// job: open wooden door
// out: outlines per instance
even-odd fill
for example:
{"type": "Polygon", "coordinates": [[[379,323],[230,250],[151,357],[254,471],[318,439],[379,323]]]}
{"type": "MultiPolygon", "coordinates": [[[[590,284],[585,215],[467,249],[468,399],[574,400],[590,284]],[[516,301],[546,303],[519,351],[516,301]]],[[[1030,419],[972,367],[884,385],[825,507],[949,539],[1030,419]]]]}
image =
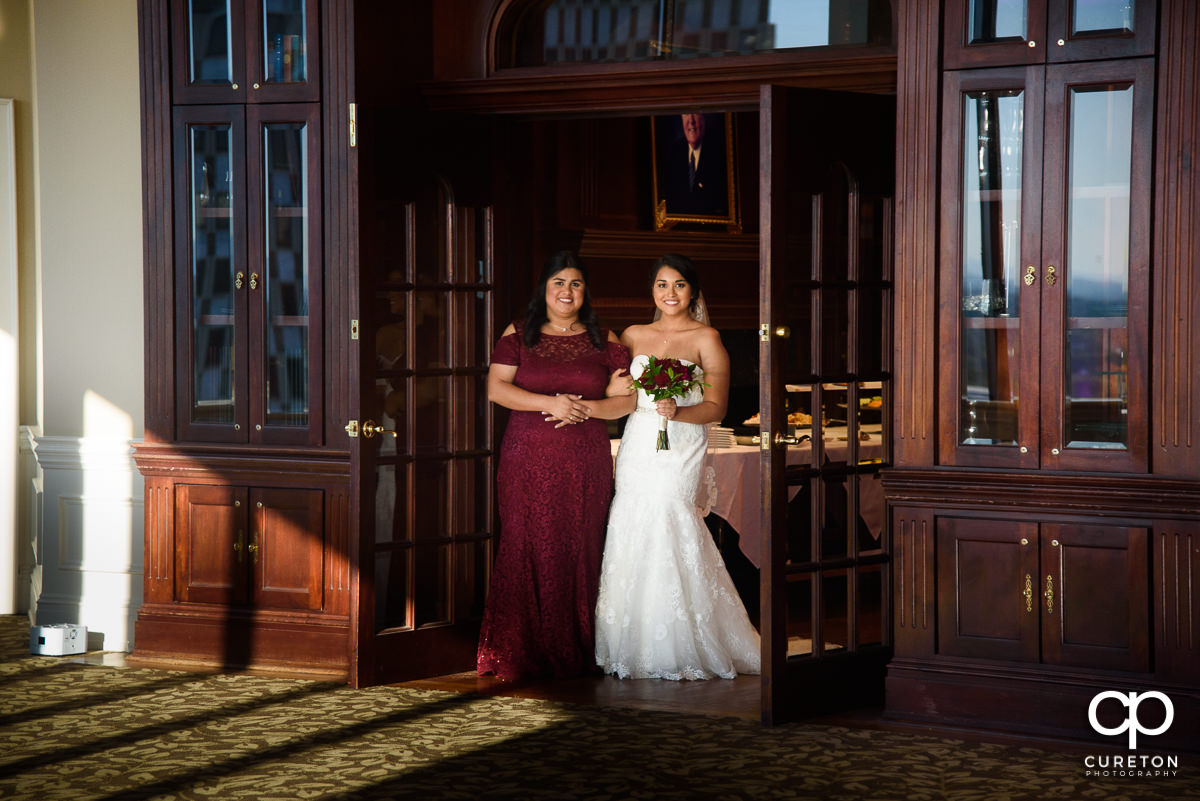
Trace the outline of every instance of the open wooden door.
{"type": "Polygon", "coordinates": [[[762,719],[769,724],[800,716],[882,703],[884,667],[891,654],[890,543],[878,471],[890,462],[890,353],[895,103],[892,97],[763,86],[760,99],[760,386],[763,531],[768,532],[761,574],[762,719]]]}
{"type": "Polygon", "coordinates": [[[495,506],[494,491],[493,416],[486,394],[487,363],[494,341],[492,211],[478,187],[487,183],[488,153],[451,159],[460,137],[469,138],[470,125],[441,119],[416,121],[407,115],[385,126],[375,119],[373,132],[407,131],[414,141],[400,142],[401,133],[364,152],[360,173],[369,207],[360,209],[363,232],[359,294],[357,431],[350,431],[354,485],[352,519],[357,521],[352,617],[351,683],[360,686],[472,670],[489,575],[495,506]]]}

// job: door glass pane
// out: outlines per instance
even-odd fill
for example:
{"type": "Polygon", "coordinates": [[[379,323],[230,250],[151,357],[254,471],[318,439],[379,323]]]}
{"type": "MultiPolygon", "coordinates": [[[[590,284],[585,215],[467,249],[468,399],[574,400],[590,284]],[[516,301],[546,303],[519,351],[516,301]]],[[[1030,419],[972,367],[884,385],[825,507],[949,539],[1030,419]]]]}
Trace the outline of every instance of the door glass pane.
{"type": "MultiPolygon", "coordinates": [[[[450,378],[439,376],[413,378],[413,391],[412,406],[410,412],[414,419],[415,448],[418,453],[438,452],[445,453],[452,449],[449,432],[449,414],[451,399],[450,378]]],[[[428,498],[441,496],[421,495],[428,498]]]]}
{"type": "Polygon", "coordinates": [[[227,85],[232,83],[232,49],[230,39],[230,15],[229,0],[189,0],[188,8],[189,40],[189,82],[193,84],[227,85]]]}
{"type": "Polygon", "coordinates": [[[297,83],[306,81],[307,69],[306,46],[308,35],[306,28],[305,0],[265,0],[262,7],[264,40],[262,49],[264,57],[263,73],[271,83],[297,83]]]}
{"type": "Polygon", "coordinates": [[[409,589],[412,554],[411,549],[406,548],[399,550],[387,550],[376,553],[375,562],[375,627],[376,631],[392,628],[412,627],[409,618],[409,589]]]}
{"type": "Polygon", "coordinates": [[[970,0],[968,11],[968,44],[979,44],[1004,41],[1025,40],[1027,36],[1028,9],[1026,0],[970,0]]]}
{"type": "Polygon", "coordinates": [[[1134,8],[1136,0],[1074,0],[1071,5],[1072,34],[1123,33],[1132,33],[1134,29],[1134,8]]]}
{"type": "Polygon", "coordinates": [[[307,239],[309,222],[305,200],[308,193],[306,124],[301,123],[274,123],[265,125],[264,140],[265,223],[266,305],[268,320],[266,343],[267,379],[267,425],[304,426],[308,424],[308,271],[307,239]]]}
{"type": "Polygon", "coordinates": [[[1020,91],[968,92],[964,98],[962,183],[960,383],[959,441],[964,444],[1015,444],[1017,437],[1019,338],[1019,279],[1023,121],[1023,97],[1020,91]]]}
{"type": "Polygon", "coordinates": [[[1130,195],[1133,87],[1078,87],[1070,93],[1069,167],[1067,196],[1066,333],[1067,348],[1064,355],[1065,429],[1069,447],[1124,448],[1127,442],[1127,385],[1130,195]]]}
{"type": "Polygon", "coordinates": [[[231,200],[231,166],[232,128],[228,125],[189,127],[189,166],[191,181],[192,252],[191,257],[193,390],[191,419],[197,422],[234,423],[234,339],[235,269],[245,269],[235,262],[231,200]]]}
{"type": "Polygon", "coordinates": [[[409,495],[407,485],[410,469],[408,465],[387,463],[376,465],[375,504],[375,541],[379,543],[402,542],[410,539],[408,527],[407,504],[409,495]]]}

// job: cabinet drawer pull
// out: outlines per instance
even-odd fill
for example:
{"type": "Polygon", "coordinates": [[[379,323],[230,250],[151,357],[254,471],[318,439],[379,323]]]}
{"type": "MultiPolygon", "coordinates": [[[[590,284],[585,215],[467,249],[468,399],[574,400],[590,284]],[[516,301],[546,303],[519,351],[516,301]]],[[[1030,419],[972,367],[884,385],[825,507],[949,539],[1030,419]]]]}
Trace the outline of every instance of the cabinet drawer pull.
{"type": "Polygon", "coordinates": [[[1056,269],[1053,264],[1046,266],[1045,283],[1048,286],[1053,286],[1056,282],[1056,269]]]}
{"type": "Polygon", "coordinates": [[[1025,599],[1027,613],[1032,612],[1032,600],[1033,596],[1032,579],[1031,574],[1026,574],[1023,594],[1025,599]]]}
{"type": "Polygon", "coordinates": [[[247,547],[247,549],[251,555],[253,564],[258,565],[258,551],[259,547],[257,543],[257,536],[256,534],[252,536],[251,542],[247,547]]]}
{"type": "Polygon", "coordinates": [[[1048,574],[1046,577],[1046,587],[1044,593],[1044,597],[1046,601],[1047,609],[1047,613],[1053,613],[1053,601],[1054,597],[1052,576],[1048,574]]]}
{"type": "Polygon", "coordinates": [[[1027,265],[1025,275],[1023,280],[1026,286],[1030,286],[1036,281],[1036,267],[1031,264],[1027,265]]]}
{"type": "Polygon", "coordinates": [[[244,279],[244,273],[240,271],[236,273],[235,280],[235,289],[241,289],[243,285],[244,279]]]}

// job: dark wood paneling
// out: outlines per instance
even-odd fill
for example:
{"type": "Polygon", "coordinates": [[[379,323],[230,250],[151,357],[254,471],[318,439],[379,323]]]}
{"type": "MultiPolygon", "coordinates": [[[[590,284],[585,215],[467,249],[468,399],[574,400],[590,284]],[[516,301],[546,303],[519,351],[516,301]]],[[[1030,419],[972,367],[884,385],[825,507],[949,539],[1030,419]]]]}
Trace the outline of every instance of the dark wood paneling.
{"type": "Polygon", "coordinates": [[[1193,685],[1200,681],[1200,581],[1200,521],[1156,520],[1153,529],[1153,574],[1159,578],[1153,593],[1153,612],[1155,623],[1155,662],[1158,673],[1168,679],[1187,682],[1193,685]]]}
{"type": "Polygon", "coordinates": [[[1200,97],[1195,90],[1200,83],[1200,6],[1190,0],[1162,0],[1156,121],[1154,227],[1152,276],[1154,325],[1151,355],[1151,469],[1160,475],[1200,477],[1200,371],[1195,368],[1200,362],[1200,292],[1200,172],[1193,164],[1200,139],[1200,97]]]}
{"type": "MultiPolygon", "coordinates": [[[[640,111],[681,112],[700,106],[713,110],[753,109],[757,104],[759,87],[764,84],[883,93],[896,87],[896,55],[890,48],[865,48],[833,61],[827,52],[814,50],[755,56],[737,56],[672,63],[646,62],[611,64],[588,64],[500,70],[486,79],[444,80],[422,86],[421,92],[431,108],[440,110],[555,114],[582,113],[592,115],[640,111]]],[[[936,43],[930,50],[936,60],[936,43]]]]}
{"type": "Polygon", "coordinates": [[[936,506],[948,509],[1000,509],[1050,515],[1082,515],[1097,517],[1148,519],[1165,515],[1200,518],[1200,484],[1190,481],[1121,475],[1027,473],[990,470],[935,469],[927,470],[911,468],[883,472],[884,492],[892,503],[936,506]]]}
{"type": "Polygon", "coordinates": [[[324,608],[324,536],[323,493],[319,490],[284,488],[254,488],[250,492],[251,514],[251,547],[250,561],[252,566],[251,601],[258,606],[288,609],[320,610],[324,608]]]}
{"type": "Polygon", "coordinates": [[[143,597],[146,602],[170,602],[173,598],[174,556],[174,488],[171,480],[160,478],[147,478],[145,482],[144,577],[143,597]]]}
{"type": "Polygon", "coordinates": [[[176,577],[175,600],[185,603],[234,604],[246,601],[250,537],[247,530],[247,492],[245,488],[208,485],[181,485],[176,488],[176,577]]]}
{"type": "Polygon", "coordinates": [[[261,448],[235,450],[214,446],[138,446],[134,455],[135,464],[143,475],[191,481],[237,483],[265,486],[305,485],[311,486],[341,485],[349,480],[350,466],[344,453],[306,449],[278,448],[269,450],[261,448]]]}
{"type": "Polygon", "coordinates": [[[913,0],[899,4],[896,23],[897,59],[896,241],[895,280],[894,398],[896,407],[893,431],[895,465],[933,465],[935,440],[934,414],[935,298],[937,255],[937,184],[939,3],[935,0],[913,0]]]}
{"type": "Polygon", "coordinates": [[[897,656],[906,657],[930,656],[934,653],[936,614],[934,544],[934,518],[931,510],[908,507],[896,507],[892,509],[894,627],[895,649],[897,656]]]}
{"type": "Polygon", "coordinates": [[[144,356],[145,386],[144,434],[146,442],[161,442],[174,437],[173,397],[175,368],[171,312],[174,296],[172,261],[174,242],[172,199],[170,85],[167,4],[153,0],[138,0],[140,59],[141,128],[143,190],[142,194],[145,352],[144,356]]]}

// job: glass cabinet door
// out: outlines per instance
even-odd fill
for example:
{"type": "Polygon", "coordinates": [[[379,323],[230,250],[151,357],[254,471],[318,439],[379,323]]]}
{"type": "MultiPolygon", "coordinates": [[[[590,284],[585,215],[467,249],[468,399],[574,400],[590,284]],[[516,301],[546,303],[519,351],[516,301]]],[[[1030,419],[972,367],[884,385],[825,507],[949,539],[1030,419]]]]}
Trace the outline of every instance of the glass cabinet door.
{"type": "Polygon", "coordinates": [[[180,439],[194,441],[305,444],[318,443],[321,419],[321,250],[319,106],[315,104],[274,104],[254,106],[182,106],[175,109],[176,173],[187,178],[177,182],[176,213],[179,217],[176,279],[179,288],[177,357],[181,366],[176,405],[180,439]]]}
{"type": "Polygon", "coordinates": [[[319,107],[312,104],[283,104],[248,108],[248,198],[253,214],[250,224],[250,314],[252,381],[250,389],[250,416],[255,428],[250,441],[304,444],[320,422],[320,272],[321,232],[319,204],[319,107]]]}
{"type": "Polygon", "coordinates": [[[177,355],[180,364],[177,409],[181,438],[203,441],[244,440],[247,423],[245,399],[248,378],[245,303],[249,272],[245,255],[246,230],[244,186],[244,113],[241,106],[177,107],[175,117],[176,213],[180,220],[175,230],[187,233],[177,238],[176,278],[179,289],[177,355]]]}
{"type": "Polygon", "coordinates": [[[941,408],[953,412],[953,424],[943,424],[939,439],[943,462],[966,465],[985,464],[1015,467],[1037,467],[1037,388],[1039,295],[1028,274],[1039,258],[1042,81],[1040,68],[1011,69],[947,73],[944,84],[942,244],[942,296],[951,301],[943,305],[942,365],[953,366],[953,379],[941,382],[941,408]]]}
{"type": "Polygon", "coordinates": [[[944,21],[943,58],[946,69],[1047,63],[1147,55],[1154,53],[1156,0],[946,0],[944,21]]]}
{"type": "Polygon", "coordinates": [[[943,59],[946,70],[987,65],[1015,65],[1045,62],[1046,0],[946,0],[943,30],[943,59]]]}
{"type": "Polygon", "coordinates": [[[954,465],[1142,472],[1147,469],[1148,302],[1153,63],[1149,58],[1120,61],[947,72],[944,79],[944,119],[942,149],[941,284],[940,406],[947,411],[939,431],[939,461],[954,465]]]}
{"type": "Polygon", "coordinates": [[[318,99],[316,56],[318,10],[316,0],[173,0],[171,11],[175,103],[205,103],[314,101],[318,99]]]}
{"type": "Polygon", "coordinates": [[[1050,4],[1047,31],[1047,61],[1060,62],[1102,58],[1114,58],[1154,54],[1157,0],[1056,0],[1050,4]]]}
{"type": "Polygon", "coordinates": [[[1042,466],[1069,469],[1119,469],[1130,472],[1146,471],[1147,304],[1148,298],[1153,63],[1147,58],[1124,61],[1055,66],[1047,69],[1045,209],[1054,211],[1043,223],[1041,288],[1043,316],[1042,466]]]}

